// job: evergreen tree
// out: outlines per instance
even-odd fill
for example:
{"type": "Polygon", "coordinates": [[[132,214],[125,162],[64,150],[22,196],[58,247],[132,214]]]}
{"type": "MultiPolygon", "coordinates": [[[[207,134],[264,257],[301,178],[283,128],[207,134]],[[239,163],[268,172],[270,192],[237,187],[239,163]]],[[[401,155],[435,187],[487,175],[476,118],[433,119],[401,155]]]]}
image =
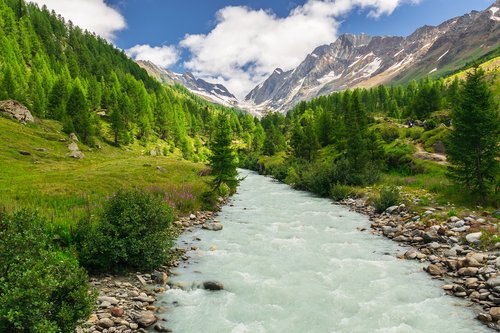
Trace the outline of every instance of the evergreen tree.
{"type": "Polygon", "coordinates": [[[78,80],[74,85],[66,106],[67,111],[68,115],[71,120],[72,125],[77,134],[84,143],[91,144],[92,142],[93,131],[90,114],[85,96],[81,87],[78,80]]]}
{"type": "Polygon", "coordinates": [[[236,188],[238,184],[237,162],[236,153],[232,146],[232,135],[230,123],[227,115],[219,115],[217,121],[213,138],[210,144],[211,154],[209,158],[209,164],[212,169],[212,173],[213,177],[212,186],[213,191],[218,191],[224,183],[232,190],[236,188]]]}
{"type": "Polygon", "coordinates": [[[469,190],[479,199],[483,201],[489,191],[491,185],[499,171],[499,163],[497,159],[499,154],[500,121],[498,111],[492,98],[492,94],[484,79],[484,70],[475,67],[471,72],[467,73],[466,81],[462,84],[459,95],[459,100],[453,109],[452,116],[453,129],[449,137],[447,148],[449,160],[452,164],[449,168],[449,177],[469,190]]]}

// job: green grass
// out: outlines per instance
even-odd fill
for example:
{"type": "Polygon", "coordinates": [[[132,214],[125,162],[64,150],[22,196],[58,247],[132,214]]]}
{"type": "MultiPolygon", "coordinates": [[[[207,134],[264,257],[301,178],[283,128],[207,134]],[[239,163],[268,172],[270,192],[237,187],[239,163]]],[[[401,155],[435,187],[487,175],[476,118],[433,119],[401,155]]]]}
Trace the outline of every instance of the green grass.
{"type": "Polygon", "coordinates": [[[10,119],[0,117],[0,207],[8,211],[27,207],[35,209],[58,225],[66,227],[78,220],[87,209],[97,206],[120,188],[139,188],[162,194],[166,192],[176,192],[183,186],[191,191],[195,198],[189,209],[198,209],[201,203],[199,201],[200,194],[208,188],[204,179],[197,174],[206,166],[183,160],[178,151],[167,157],[146,157],[148,150],[137,143],[129,147],[119,148],[102,143],[102,149],[92,149],[80,143],[79,146],[85,155],[85,159],[77,160],[67,157],[67,142],[59,141],[68,137],[62,131],[61,123],[54,121],[42,121],[34,125],[24,126],[10,119]],[[29,151],[30,156],[21,155],[19,151],[29,151]],[[46,148],[46,152],[39,151],[35,148],[46,148]]]}

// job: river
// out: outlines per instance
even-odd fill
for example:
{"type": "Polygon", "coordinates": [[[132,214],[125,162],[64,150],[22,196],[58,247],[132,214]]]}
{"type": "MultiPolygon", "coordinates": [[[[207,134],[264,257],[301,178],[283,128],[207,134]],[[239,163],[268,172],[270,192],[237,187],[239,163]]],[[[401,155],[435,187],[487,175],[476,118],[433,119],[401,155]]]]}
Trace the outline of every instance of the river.
{"type": "Polygon", "coordinates": [[[473,311],[462,300],[445,295],[441,288],[442,282],[430,279],[419,263],[397,259],[396,255],[406,250],[393,242],[370,233],[368,218],[324,199],[315,197],[307,193],[293,190],[288,186],[248,171],[241,171],[246,177],[228,206],[224,207],[217,218],[225,226],[222,232],[199,230],[184,235],[180,241],[199,246],[198,250],[188,252],[190,264],[177,269],[173,280],[187,286],[207,280],[215,280],[223,283],[226,291],[212,292],[200,289],[170,289],[158,302],[169,309],[164,315],[167,320],[166,325],[176,333],[411,333],[475,333],[492,331],[475,320],[473,311]]]}

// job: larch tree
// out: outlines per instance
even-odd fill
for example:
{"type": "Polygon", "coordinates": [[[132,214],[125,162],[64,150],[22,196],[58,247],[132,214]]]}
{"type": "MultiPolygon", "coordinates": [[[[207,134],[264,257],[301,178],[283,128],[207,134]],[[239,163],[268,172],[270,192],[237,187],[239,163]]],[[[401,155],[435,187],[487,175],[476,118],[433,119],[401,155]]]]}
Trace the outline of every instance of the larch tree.
{"type": "Polygon", "coordinates": [[[211,154],[209,158],[209,163],[212,170],[213,179],[212,184],[212,191],[218,191],[224,183],[232,190],[236,188],[238,184],[237,162],[236,153],[232,146],[232,133],[230,124],[227,115],[219,115],[217,121],[214,135],[210,144],[211,154]]]}
{"type": "Polygon", "coordinates": [[[452,112],[452,122],[453,128],[449,136],[447,146],[448,157],[450,162],[449,173],[450,178],[467,189],[480,201],[484,201],[493,184],[499,172],[499,148],[500,122],[498,108],[492,98],[492,94],[485,80],[483,70],[477,67],[469,72],[459,91],[458,101],[452,112]]]}

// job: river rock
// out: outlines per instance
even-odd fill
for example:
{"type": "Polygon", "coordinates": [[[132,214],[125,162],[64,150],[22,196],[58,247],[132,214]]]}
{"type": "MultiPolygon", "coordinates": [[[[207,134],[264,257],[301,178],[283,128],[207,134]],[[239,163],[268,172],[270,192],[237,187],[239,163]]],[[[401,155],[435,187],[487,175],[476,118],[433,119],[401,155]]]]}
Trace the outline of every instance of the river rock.
{"type": "Polygon", "coordinates": [[[108,318],[103,318],[99,320],[98,319],[97,326],[104,328],[109,328],[113,326],[114,326],[114,321],[108,318]]]}
{"type": "Polygon", "coordinates": [[[137,314],[136,313],[135,319],[136,323],[140,325],[142,327],[146,328],[152,325],[157,321],[157,318],[152,311],[143,311],[137,314]]]}
{"type": "Polygon", "coordinates": [[[425,232],[422,236],[425,243],[438,242],[440,239],[440,237],[435,229],[431,229],[427,232],[425,232]]]}
{"type": "Polygon", "coordinates": [[[203,283],[203,288],[207,290],[214,291],[224,290],[224,286],[221,282],[215,281],[206,281],[204,282],[203,283]]]}
{"type": "Polygon", "coordinates": [[[202,226],[203,229],[214,231],[219,231],[223,229],[223,225],[221,223],[215,222],[211,222],[213,223],[204,223],[202,226]]]}
{"type": "Polygon", "coordinates": [[[117,305],[119,303],[118,299],[114,298],[115,297],[102,296],[100,297],[98,297],[98,302],[108,302],[112,305],[117,305]]]}
{"type": "Polygon", "coordinates": [[[479,244],[480,242],[480,238],[482,235],[482,233],[480,232],[474,232],[476,233],[471,233],[467,234],[465,238],[466,238],[467,242],[473,244],[479,244]]]}
{"type": "Polygon", "coordinates": [[[172,330],[160,324],[158,324],[154,326],[154,329],[158,332],[173,332],[172,330]]]}
{"type": "Polygon", "coordinates": [[[167,273],[163,272],[155,271],[152,273],[152,277],[156,284],[164,285],[167,283],[168,277],[167,273]]]}
{"type": "Polygon", "coordinates": [[[464,267],[458,270],[458,274],[462,276],[474,276],[478,273],[479,269],[480,268],[474,267],[464,267]]]}
{"type": "Polygon", "coordinates": [[[111,309],[110,312],[113,317],[122,317],[124,313],[124,309],[120,307],[115,307],[111,309]]]}
{"type": "Polygon", "coordinates": [[[496,287],[500,287],[500,277],[494,277],[487,280],[486,285],[491,289],[492,289],[496,287]]]}
{"type": "Polygon", "coordinates": [[[385,212],[390,215],[394,213],[397,213],[398,211],[399,206],[390,206],[392,207],[388,207],[385,212]]]}
{"type": "Polygon", "coordinates": [[[417,258],[418,252],[415,248],[412,248],[408,250],[404,255],[405,258],[408,259],[412,260],[417,258]]]}
{"type": "Polygon", "coordinates": [[[489,314],[492,318],[492,319],[496,321],[496,320],[500,320],[500,307],[493,307],[491,308],[490,309],[489,314]]]}
{"type": "Polygon", "coordinates": [[[439,265],[435,264],[430,264],[426,269],[429,274],[435,276],[439,276],[444,274],[445,272],[439,265]]]}
{"type": "Polygon", "coordinates": [[[140,295],[142,296],[134,297],[133,296],[132,300],[137,301],[151,303],[152,303],[156,300],[152,297],[144,296],[140,295]]]}
{"type": "Polygon", "coordinates": [[[492,320],[492,316],[490,314],[486,313],[479,313],[477,317],[477,319],[481,321],[482,322],[491,322],[492,320]]]}

